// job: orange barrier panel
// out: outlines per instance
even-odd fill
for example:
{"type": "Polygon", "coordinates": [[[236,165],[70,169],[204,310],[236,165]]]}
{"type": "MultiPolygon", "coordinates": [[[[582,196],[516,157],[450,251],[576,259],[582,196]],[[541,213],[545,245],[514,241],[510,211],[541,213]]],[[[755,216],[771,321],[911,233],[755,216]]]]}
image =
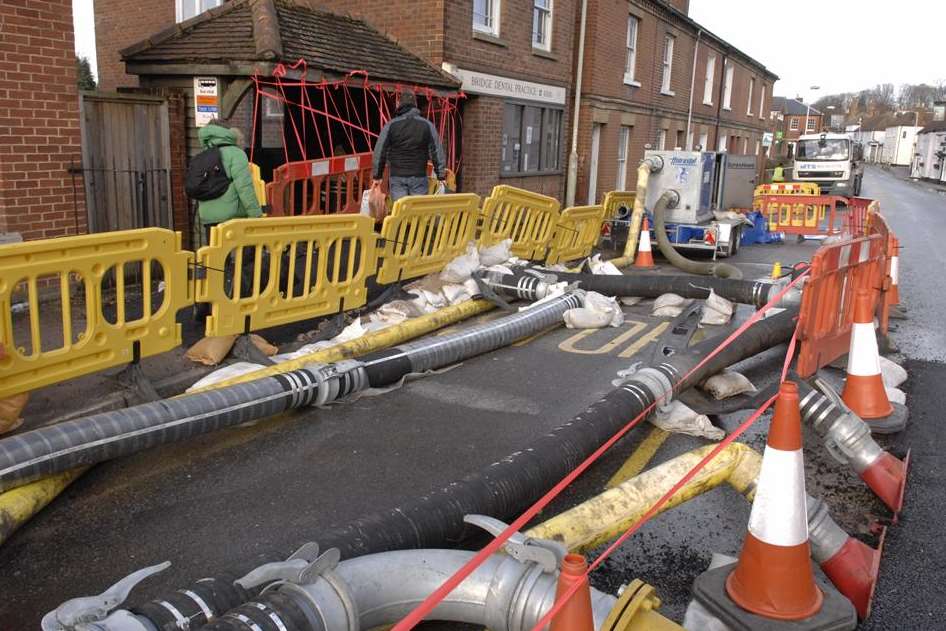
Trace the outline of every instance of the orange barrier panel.
{"type": "Polygon", "coordinates": [[[797,370],[801,376],[807,378],[826,365],[848,352],[853,315],[855,293],[860,287],[870,291],[875,305],[881,300],[881,286],[886,263],[886,237],[880,234],[873,234],[869,236],[850,239],[820,248],[812,259],[809,277],[804,287],[799,319],[799,351],[797,370]]]}
{"type": "Polygon", "coordinates": [[[359,212],[363,192],[371,186],[372,153],[366,153],[316,160],[309,160],[286,163],[274,170],[273,181],[266,186],[266,195],[271,207],[271,215],[276,216],[315,215],[359,212]]]}
{"type": "Polygon", "coordinates": [[[895,304],[893,286],[893,271],[894,257],[898,254],[899,243],[884,218],[879,211],[879,206],[873,201],[870,213],[865,213],[865,232],[872,236],[878,236],[882,239],[884,250],[885,260],[878,276],[877,288],[880,292],[880,296],[875,305],[875,311],[880,333],[887,334],[889,327],[889,314],[891,305],[895,304]]]}

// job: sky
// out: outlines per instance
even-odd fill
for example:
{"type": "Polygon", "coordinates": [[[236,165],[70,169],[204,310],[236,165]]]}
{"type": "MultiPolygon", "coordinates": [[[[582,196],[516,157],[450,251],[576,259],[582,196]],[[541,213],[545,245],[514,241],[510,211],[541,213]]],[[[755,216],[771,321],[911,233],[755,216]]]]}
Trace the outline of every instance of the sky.
{"type": "Polygon", "coordinates": [[[812,101],[825,95],[866,89],[880,83],[932,83],[946,79],[942,41],[946,18],[946,3],[941,0],[899,0],[895,3],[876,0],[793,0],[789,2],[776,2],[772,0],[690,0],[690,16],[715,34],[754,58],[780,77],[775,87],[775,95],[792,97],[799,96],[812,101]],[[820,90],[811,90],[810,86],[819,86],[820,90]]]}
{"type": "Polygon", "coordinates": [[[96,69],[96,58],[94,26],[93,0],[73,0],[73,16],[75,36],[76,55],[88,57],[94,73],[96,69]]]}

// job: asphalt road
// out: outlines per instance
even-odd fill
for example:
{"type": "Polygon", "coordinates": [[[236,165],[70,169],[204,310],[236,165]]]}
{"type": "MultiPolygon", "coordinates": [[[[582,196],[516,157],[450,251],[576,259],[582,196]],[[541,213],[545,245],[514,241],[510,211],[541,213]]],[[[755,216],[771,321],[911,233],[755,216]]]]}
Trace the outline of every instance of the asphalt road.
{"type": "MultiPolygon", "coordinates": [[[[135,569],[167,559],[175,565],[136,593],[136,602],[209,574],[244,571],[318,537],[320,530],[387,507],[476,470],[530,443],[535,436],[563,423],[609,389],[614,373],[649,352],[641,342],[656,323],[644,307],[627,310],[629,322],[619,329],[585,332],[557,329],[524,344],[483,356],[380,397],[234,429],[96,467],[0,548],[0,630],[33,629],[44,612],[69,598],[95,593],[135,569]]],[[[937,515],[944,485],[941,421],[946,354],[942,313],[945,302],[941,218],[946,212],[946,197],[878,170],[869,170],[865,178],[863,195],[876,198],[902,241],[901,292],[911,316],[894,333],[912,375],[908,384],[913,420],[907,432],[892,441],[893,449],[913,448],[913,466],[903,519],[889,530],[873,616],[863,629],[933,629],[946,615],[938,572],[946,563],[937,539],[942,530],[937,515]]],[[[706,567],[712,552],[738,553],[749,510],[748,503],[729,489],[722,487],[656,519],[622,547],[594,578],[595,586],[612,591],[637,576],[653,584],[664,601],[663,612],[680,621],[692,579],[706,567]]],[[[852,474],[841,470],[809,436],[806,445],[809,491],[826,499],[839,522],[851,533],[871,543],[870,522],[886,513],[852,474]]],[[[549,515],[598,492],[645,434],[636,431],[551,506],[549,515]]],[[[815,244],[791,244],[743,248],[738,261],[748,277],[765,275],[775,259],[787,264],[810,257],[815,244]]],[[[759,386],[771,379],[785,351],[777,348],[738,367],[759,386]]],[[[706,443],[700,439],[672,435],[657,452],[654,463],[706,443]]],[[[768,419],[762,418],[744,439],[754,447],[762,447],[768,419]]],[[[745,415],[723,416],[723,427],[731,430],[745,415]]]]}

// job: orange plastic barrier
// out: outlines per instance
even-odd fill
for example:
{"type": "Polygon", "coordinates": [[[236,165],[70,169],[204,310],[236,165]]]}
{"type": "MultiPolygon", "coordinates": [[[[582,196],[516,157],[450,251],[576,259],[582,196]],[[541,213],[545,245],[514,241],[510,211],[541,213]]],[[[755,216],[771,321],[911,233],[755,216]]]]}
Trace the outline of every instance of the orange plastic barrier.
{"type": "Polygon", "coordinates": [[[799,319],[799,351],[797,371],[805,379],[821,368],[848,352],[853,317],[854,297],[857,289],[867,289],[871,294],[874,306],[883,303],[882,288],[887,266],[887,239],[885,234],[875,233],[868,236],[854,238],[820,248],[812,258],[810,274],[804,288],[799,319]]]}
{"type": "Polygon", "coordinates": [[[875,313],[881,333],[886,334],[889,328],[889,315],[891,306],[900,302],[893,283],[894,265],[894,259],[898,256],[899,242],[883,216],[879,211],[877,204],[873,202],[870,212],[865,214],[865,231],[872,236],[878,236],[883,240],[885,259],[881,272],[878,277],[877,287],[881,294],[875,305],[875,313]]]}
{"type": "Polygon", "coordinates": [[[363,153],[324,159],[300,161],[287,163],[274,170],[273,181],[265,187],[273,216],[315,215],[359,212],[363,192],[371,186],[372,153],[363,153]]]}

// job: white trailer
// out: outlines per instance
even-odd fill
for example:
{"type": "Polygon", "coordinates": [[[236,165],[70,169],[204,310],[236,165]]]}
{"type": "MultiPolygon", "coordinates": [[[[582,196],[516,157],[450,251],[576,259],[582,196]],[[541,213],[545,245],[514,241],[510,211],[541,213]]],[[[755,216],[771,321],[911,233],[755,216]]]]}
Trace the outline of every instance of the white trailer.
{"type": "Polygon", "coordinates": [[[886,128],[883,150],[883,163],[892,166],[909,166],[913,165],[914,150],[917,134],[922,128],[917,126],[896,126],[886,128]]]}

